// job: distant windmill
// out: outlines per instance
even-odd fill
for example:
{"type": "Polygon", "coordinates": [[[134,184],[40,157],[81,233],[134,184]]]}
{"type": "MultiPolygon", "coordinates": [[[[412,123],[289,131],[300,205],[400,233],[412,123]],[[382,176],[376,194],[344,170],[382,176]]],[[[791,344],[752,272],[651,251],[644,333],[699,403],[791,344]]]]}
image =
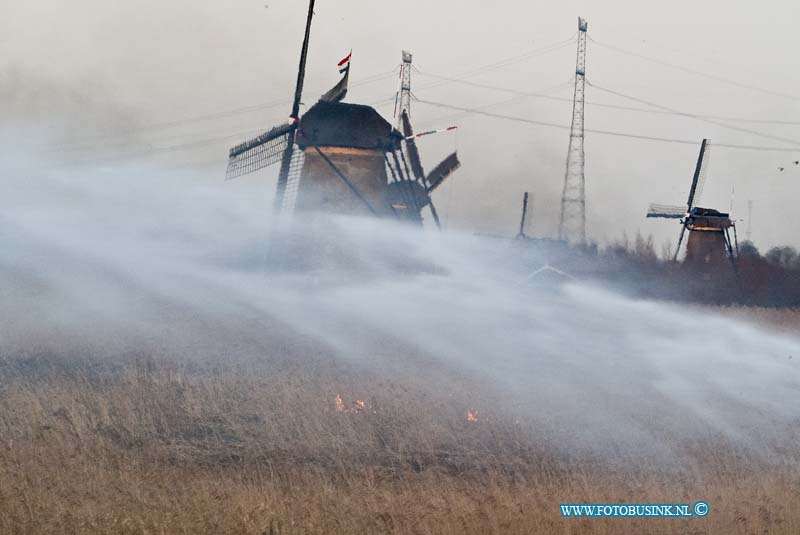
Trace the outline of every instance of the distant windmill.
{"type": "Polygon", "coordinates": [[[707,172],[709,157],[709,142],[705,138],[702,143],[691,185],[686,208],[675,206],[651,204],[647,214],[648,218],[680,219],[682,227],[674,258],[677,260],[685,234],[689,230],[686,255],[686,263],[698,262],[712,264],[726,258],[733,260],[735,256],[734,244],[738,250],[735,222],[730,219],[730,214],[711,209],[696,206],[696,202],[700,199],[707,172]],[[733,227],[735,242],[731,241],[730,231],[733,227]]]}

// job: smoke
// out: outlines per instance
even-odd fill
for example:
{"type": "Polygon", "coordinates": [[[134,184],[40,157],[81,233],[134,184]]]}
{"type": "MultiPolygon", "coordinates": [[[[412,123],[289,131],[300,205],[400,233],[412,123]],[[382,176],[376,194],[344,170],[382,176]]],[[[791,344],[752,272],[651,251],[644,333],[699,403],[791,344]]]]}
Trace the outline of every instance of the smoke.
{"type": "Polygon", "coordinates": [[[544,261],[543,252],[518,250],[511,242],[454,232],[440,233],[373,219],[302,217],[289,221],[271,216],[262,197],[231,183],[198,181],[191,173],[143,167],[57,167],[40,155],[22,156],[18,148],[5,150],[0,178],[3,202],[0,223],[0,354],[9,358],[43,351],[66,355],[81,352],[110,356],[142,351],[186,359],[265,359],[277,354],[301,355],[312,346],[334,358],[372,366],[412,367],[422,359],[479,378],[499,392],[498,405],[529,422],[534,433],[566,448],[598,453],[641,450],[669,457],[682,442],[720,435],[753,451],[791,442],[789,430],[800,418],[800,340],[717,316],[713,311],[631,299],[585,283],[529,278],[544,261]]]}

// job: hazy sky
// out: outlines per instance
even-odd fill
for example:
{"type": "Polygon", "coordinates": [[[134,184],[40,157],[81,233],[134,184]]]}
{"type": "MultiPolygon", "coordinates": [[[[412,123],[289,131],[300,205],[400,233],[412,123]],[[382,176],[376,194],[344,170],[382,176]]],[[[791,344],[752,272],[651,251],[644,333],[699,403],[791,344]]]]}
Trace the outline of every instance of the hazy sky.
{"type": "MultiPolygon", "coordinates": [[[[441,84],[430,74],[463,77],[474,82],[534,92],[554,88],[551,95],[570,98],[575,55],[572,44],[543,53],[534,51],[566,40],[575,33],[578,14],[589,20],[588,80],[596,85],[691,114],[798,122],[793,125],[717,120],[795,144],[684,117],[587,106],[585,127],[650,136],[764,146],[799,147],[797,152],[763,152],[714,148],[703,205],[728,210],[735,185],[735,216],[746,218],[748,198],[754,200],[753,238],[762,248],[782,242],[799,246],[800,217],[794,206],[800,189],[800,131],[800,75],[796,69],[800,38],[795,28],[800,9],[796,2],[692,1],[508,1],[504,2],[317,0],[304,102],[311,103],[337,80],[336,62],[353,48],[351,102],[375,104],[385,116],[391,116],[400,52],[404,47],[415,54],[414,92],[418,98],[472,108],[491,105],[489,112],[569,125],[571,103],[539,98],[513,98],[513,94],[454,83],[441,84]],[[712,76],[705,77],[621,53],[606,44],[712,76]],[[749,89],[711,78],[720,77],[763,89],[749,89]],[[488,69],[484,66],[517,57],[502,68],[488,69]]],[[[175,167],[198,163],[197,176],[248,195],[271,196],[274,172],[222,183],[227,146],[285,119],[288,112],[307,4],[304,0],[230,0],[222,3],[173,0],[126,2],[89,0],[20,2],[0,1],[0,110],[7,126],[29,120],[36,126],[60,124],[59,136],[82,148],[54,158],[91,160],[110,150],[113,158],[102,165],[162,164],[175,167]],[[251,107],[259,108],[175,126],[121,133],[133,128],[251,107]],[[136,159],[117,159],[120,149],[132,150],[136,159]]],[[[464,166],[435,197],[449,226],[513,235],[523,190],[535,195],[532,234],[552,235],[556,229],[568,134],[565,130],[458,113],[418,103],[411,113],[418,128],[460,125],[458,134],[428,138],[420,143],[428,169],[456,145],[464,166]]],[[[655,235],[658,243],[677,236],[676,223],[644,220],[648,202],[683,203],[699,146],[586,134],[586,182],[590,236],[601,241],[638,231],[655,235]]],[[[587,101],[642,108],[647,105],[588,88],[587,101]]],[[[740,222],[740,238],[748,223],[740,222]]]]}

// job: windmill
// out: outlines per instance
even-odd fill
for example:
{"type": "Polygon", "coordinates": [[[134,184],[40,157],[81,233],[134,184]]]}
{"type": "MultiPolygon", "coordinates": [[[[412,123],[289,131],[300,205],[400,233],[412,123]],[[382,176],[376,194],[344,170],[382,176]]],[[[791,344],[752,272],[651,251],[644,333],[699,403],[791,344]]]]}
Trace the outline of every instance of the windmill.
{"type": "Polygon", "coordinates": [[[284,207],[293,208],[299,212],[321,212],[388,217],[422,224],[422,210],[428,207],[438,227],[439,220],[431,195],[460,165],[457,154],[453,152],[429,173],[425,174],[416,142],[417,138],[454,129],[454,127],[414,135],[407,111],[402,116],[403,134],[382,117],[373,107],[341,102],[345,94],[348,71],[343,80],[327,93],[298,120],[296,142],[298,149],[292,159],[288,193],[294,193],[293,205],[284,201],[284,207]]]}
{"type": "Polygon", "coordinates": [[[683,240],[688,230],[689,234],[685,262],[690,263],[718,264],[727,258],[733,261],[735,257],[734,243],[738,247],[735,224],[728,213],[724,213],[714,209],[700,207],[696,205],[701,196],[707,173],[710,149],[708,140],[704,139],[702,142],[690,189],[686,208],[678,206],[651,204],[647,214],[648,218],[680,219],[682,227],[678,243],[673,260],[677,260],[683,240]],[[733,228],[735,242],[731,241],[730,231],[733,228]]]}
{"type": "Polygon", "coordinates": [[[422,165],[415,139],[438,131],[414,135],[407,108],[403,111],[402,120],[403,134],[387,122],[372,107],[341,102],[347,93],[352,53],[337,64],[344,77],[301,117],[299,111],[301,101],[315,0],[310,0],[292,111],[288,122],[230,149],[226,179],[233,179],[281,163],[274,200],[276,211],[287,209],[322,211],[350,214],[368,213],[378,216],[391,216],[421,223],[423,209],[428,206],[438,227],[439,220],[430,194],[461,165],[454,152],[426,175],[422,165]]]}

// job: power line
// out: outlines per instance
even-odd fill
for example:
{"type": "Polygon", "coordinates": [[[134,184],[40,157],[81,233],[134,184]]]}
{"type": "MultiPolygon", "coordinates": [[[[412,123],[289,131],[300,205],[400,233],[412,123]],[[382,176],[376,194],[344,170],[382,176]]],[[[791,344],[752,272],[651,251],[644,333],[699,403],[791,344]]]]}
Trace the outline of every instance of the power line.
{"type": "MultiPolygon", "coordinates": [[[[527,124],[569,130],[570,126],[561,124],[501,114],[484,111],[478,108],[462,107],[439,102],[417,99],[416,102],[442,108],[460,111],[470,115],[480,115],[527,124]]],[[[585,131],[597,134],[651,141],[692,145],[698,145],[697,140],[692,140],[643,135],[617,131],[586,128],[585,131]]],[[[800,149],[793,149],[782,147],[760,146],[754,145],[736,144],[714,143],[715,147],[735,149],[780,152],[798,152],[800,149]]]]}
{"type": "MultiPolygon", "coordinates": [[[[419,74],[424,76],[428,76],[446,81],[474,87],[493,90],[515,94],[520,96],[531,97],[536,97],[560,101],[572,102],[572,98],[550,96],[542,92],[531,92],[494,85],[475,82],[468,80],[444,76],[435,74],[425,71],[420,71],[416,69],[419,74]]],[[[565,84],[561,83],[558,88],[565,84]]]]}
{"type": "MultiPolygon", "coordinates": [[[[228,118],[243,114],[270,109],[287,104],[291,104],[291,99],[283,98],[263,103],[206,114],[188,117],[121,130],[113,130],[97,131],[77,142],[54,147],[53,150],[79,150],[86,148],[86,144],[81,146],[80,142],[90,142],[94,139],[105,138],[110,135],[117,137],[149,131],[167,129],[210,120],[228,118]]],[[[396,74],[396,69],[391,70],[369,76],[350,86],[354,87],[362,86],[392,77],[396,74]]],[[[89,144],[88,148],[96,147],[96,144],[89,144]]]]}
{"type": "MultiPolygon", "coordinates": [[[[578,32],[574,32],[571,36],[566,39],[562,40],[530,50],[524,53],[499,60],[495,62],[479,66],[457,76],[470,76],[488,70],[497,70],[516,63],[544,55],[561,49],[574,43],[578,32]]],[[[419,70],[415,65],[414,70],[419,70]]]]}
{"type": "MultiPolygon", "coordinates": [[[[114,157],[70,162],[62,162],[62,165],[80,165],[110,163],[133,160],[156,153],[163,153],[176,152],[195,149],[219,142],[259,132],[259,128],[204,139],[161,147],[155,147],[134,153],[114,157]]],[[[476,108],[463,107],[415,98],[416,102],[442,108],[458,111],[466,115],[480,115],[522,123],[561,129],[570,129],[567,125],[501,114],[485,111],[485,108],[517,101],[521,97],[517,97],[503,101],[476,108]]],[[[645,135],[607,130],[586,128],[586,132],[605,135],[652,141],[696,145],[698,141],[645,135]]],[[[781,147],[715,143],[715,147],[764,151],[791,152],[796,152],[800,149],[792,149],[781,147]]]]}
{"type": "MultiPolygon", "coordinates": [[[[52,147],[57,151],[90,149],[98,146],[91,141],[99,138],[105,138],[109,135],[119,137],[149,131],[167,129],[199,122],[232,117],[243,114],[271,109],[282,105],[291,103],[291,99],[283,98],[264,103],[237,108],[201,115],[188,117],[122,130],[116,130],[98,131],[73,143],[52,147]]],[[[515,56],[508,57],[494,62],[477,67],[458,76],[469,76],[479,72],[498,69],[564,48],[573,42],[576,34],[572,34],[569,38],[546,45],[515,56]]],[[[391,70],[374,74],[352,84],[351,87],[357,87],[377,82],[396,75],[396,67],[391,70]]],[[[381,104],[391,101],[394,97],[375,101],[373,105],[381,104]]],[[[443,84],[437,83],[420,86],[426,88],[435,87],[443,84]]]]}
{"type": "MultiPolygon", "coordinates": [[[[456,76],[441,76],[414,68],[420,74],[438,78],[440,82],[421,86],[428,89],[450,82],[511,93],[517,97],[504,102],[511,102],[525,97],[542,98],[556,101],[571,102],[569,98],[547,95],[542,92],[531,92],[465,80],[460,78],[489,70],[496,70],[535,57],[554,52],[575,42],[575,33],[570,38],[476,68],[456,76]]],[[[717,122],[719,120],[728,121],[773,124],[798,125],[800,121],[779,121],[686,113],[594,85],[596,89],[645,104],[652,109],[602,103],[588,102],[591,106],[646,113],[683,116],[712,123],[719,126],[789,143],[800,145],[797,141],[717,122]]],[[[261,104],[254,105],[202,115],[153,124],[117,133],[127,134],[174,127],[202,121],[232,117],[240,114],[273,108],[289,102],[286,98],[261,104]]],[[[163,147],[156,147],[126,156],[94,161],[103,162],[135,158],[158,152],[169,152],[189,149],[228,139],[240,134],[229,135],[163,147]]],[[[458,111],[462,114],[477,114],[514,121],[564,129],[568,126],[486,112],[479,108],[465,108],[417,99],[419,102],[458,111]]],[[[699,72],[598,42],[590,38],[594,44],[690,72],[755,90],[762,89],[699,72]]],[[[600,134],[674,143],[697,144],[692,141],[593,129],[585,130],[600,134]]],[[[720,147],[755,150],[794,152],[794,149],[748,145],[716,144],[720,147]]],[[[382,73],[376,73],[352,85],[361,86],[396,75],[396,68],[382,73]]],[[[789,95],[763,90],[768,93],[791,98],[798,98],[789,95]]],[[[392,102],[394,96],[374,103],[392,102]]],[[[501,104],[489,104],[483,108],[501,104]]],[[[105,135],[99,131],[96,136],[105,135]]],[[[80,163],[94,163],[89,161],[80,163]]]]}
{"type": "MultiPolygon", "coordinates": [[[[165,129],[210,120],[232,117],[242,114],[274,108],[281,105],[291,103],[290,99],[278,99],[266,103],[248,106],[202,115],[173,120],[120,131],[97,132],[82,140],[89,142],[94,139],[111,134],[119,136],[133,134],[153,130],[165,129]]],[[[534,49],[524,53],[499,60],[492,63],[480,66],[458,76],[468,76],[482,71],[499,69],[522,61],[558,50],[573,43],[577,32],[568,38],[534,49]]],[[[351,85],[351,87],[358,87],[379,81],[396,75],[396,67],[391,70],[369,76],[351,85]]],[[[55,151],[70,150],[84,150],[98,148],[98,144],[87,143],[83,144],[69,144],[54,148],[55,151]]],[[[369,105],[378,105],[393,101],[394,97],[376,100],[369,105]]],[[[151,152],[161,152],[164,148],[154,148],[149,151],[141,151],[137,156],[147,154],[151,152]]],[[[442,83],[435,83],[421,86],[425,88],[434,87],[442,83]]],[[[193,145],[195,143],[188,143],[177,147],[193,145]]]]}
{"type": "Polygon", "coordinates": [[[123,155],[104,158],[85,160],[60,162],[56,165],[83,165],[109,163],[113,163],[141,158],[156,153],[167,152],[174,152],[193,149],[243,136],[252,135],[261,131],[261,129],[255,130],[242,131],[221,136],[161,147],[154,147],[140,151],[123,155]]]}
{"type": "Polygon", "coordinates": [[[787,94],[740,82],[705,72],[693,69],[624,49],[611,45],[599,42],[594,39],[589,38],[595,45],[621,53],[688,73],[703,77],[734,86],[771,95],[793,100],[800,100],[800,96],[787,94]]]}
{"type": "Polygon", "coordinates": [[[792,144],[800,146],[800,141],[773,135],[747,128],[727,124],[716,120],[703,117],[698,115],[687,113],[652,102],[593,84],[587,81],[591,87],[610,94],[661,109],[682,116],[691,118],[719,126],[725,128],[750,134],[765,138],[792,144]]]}
{"type": "MultiPolygon", "coordinates": [[[[120,138],[124,136],[149,131],[167,129],[199,122],[232,117],[243,114],[270,109],[286,104],[292,103],[290,99],[277,99],[266,103],[225,110],[213,113],[183,118],[122,130],[116,130],[98,131],[73,143],[52,147],[53,151],[87,150],[97,148],[107,144],[91,142],[101,137],[104,141],[110,136],[120,138]]],[[[480,66],[459,76],[468,76],[478,72],[497,69],[558,50],[573,43],[577,32],[569,38],[536,48],[522,54],[505,58],[492,63],[480,66]]],[[[371,75],[350,85],[356,87],[373,83],[396,75],[396,67],[391,70],[371,75]]],[[[391,102],[395,97],[375,101],[370,105],[376,105],[391,102]]],[[[423,88],[434,87],[441,83],[433,83],[423,88]]],[[[152,152],[161,150],[156,147],[152,152]]]]}
{"type": "MultiPolygon", "coordinates": [[[[510,98],[500,101],[480,106],[472,109],[482,110],[494,107],[516,103],[529,97],[525,94],[516,94],[510,98]]],[[[547,94],[573,85],[574,81],[571,78],[559,84],[535,91],[535,95],[547,96],[547,94]]],[[[468,116],[470,113],[461,112],[449,114],[426,121],[422,124],[429,124],[440,123],[443,121],[452,121],[464,116],[468,116]]],[[[415,101],[419,99],[414,95],[415,101]]]]}
{"type": "MultiPolygon", "coordinates": [[[[219,142],[259,132],[261,129],[252,129],[216,137],[161,147],[155,147],[126,155],[97,159],[66,162],[62,162],[57,165],[85,165],[124,162],[148,156],[157,153],[177,152],[199,148],[219,142]]],[[[458,111],[462,115],[479,115],[521,123],[567,130],[571,127],[567,125],[484,111],[487,108],[513,102],[523,98],[519,96],[509,99],[476,108],[464,107],[415,98],[416,102],[450,110],[458,111]]],[[[659,142],[693,145],[697,145],[697,141],[693,140],[669,138],[598,129],[587,128],[586,132],[604,135],[659,142]]],[[[746,150],[780,152],[796,152],[799,150],[780,147],[734,144],[715,143],[715,147],[746,150]]],[[[185,167],[195,167],[192,163],[185,167]]]]}
{"type": "MultiPolygon", "coordinates": [[[[290,99],[283,98],[264,103],[226,110],[208,114],[167,121],[124,130],[99,131],[83,140],[89,140],[108,135],[125,135],[152,130],[164,129],[209,120],[232,117],[237,115],[274,108],[284,104],[291,103],[290,99]]],[[[480,66],[458,76],[469,76],[478,72],[499,69],[522,61],[558,50],[573,43],[576,33],[567,39],[546,45],[515,56],[508,57],[489,64],[480,66]]],[[[396,75],[396,68],[392,70],[374,74],[352,84],[351,87],[357,87],[373,83],[396,75]]],[[[55,149],[74,147],[73,143],[55,149]]],[[[430,84],[424,88],[434,87],[442,84],[430,84]]],[[[383,103],[384,99],[378,102],[383,103]]]]}
{"type": "MultiPolygon", "coordinates": [[[[473,87],[504,92],[527,97],[537,98],[568,103],[572,104],[572,99],[567,97],[560,97],[539,92],[530,92],[518,89],[449,77],[415,69],[420,75],[436,78],[450,82],[473,87]]],[[[790,121],[767,119],[755,119],[729,116],[725,115],[693,114],[690,116],[706,119],[758,124],[771,124],[795,126],[800,125],[800,121],[790,121]]],[[[588,106],[652,114],[685,116],[685,113],[649,108],[627,106],[589,101],[585,101],[588,106]]]]}
{"type": "MultiPolygon", "coordinates": [[[[529,51],[529,52],[494,62],[495,63],[486,64],[450,77],[447,81],[455,81],[470,77],[484,72],[496,70],[530,59],[548,54],[562,49],[574,43],[578,32],[576,32],[567,39],[529,51]]],[[[442,81],[420,86],[425,89],[436,87],[446,84],[446,81],[442,81]]],[[[412,68],[417,72],[424,74],[416,65],[412,68]]]]}
{"type": "MultiPolygon", "coordinates": [[[[61,162],[57,165],[84,165],[91,164],[112,163],[132,160],[148,156],[157,153],[163,153],[176,152],[201,148],[205,146],[243,136],[253,135],[264,130],[258,126],[250,129],[220,136],[170,145],[151,147],[138,151],[126,154],[104,158],[97,158],[74,161],[67,161],[61,162]]],[[[486,107],[510,103],[518,100],[522,97],[515,97],[496,104],[487,105],[486,107]]],[[[384,99],[379,102],[387,102],[393,99],[384,99]]]]}

